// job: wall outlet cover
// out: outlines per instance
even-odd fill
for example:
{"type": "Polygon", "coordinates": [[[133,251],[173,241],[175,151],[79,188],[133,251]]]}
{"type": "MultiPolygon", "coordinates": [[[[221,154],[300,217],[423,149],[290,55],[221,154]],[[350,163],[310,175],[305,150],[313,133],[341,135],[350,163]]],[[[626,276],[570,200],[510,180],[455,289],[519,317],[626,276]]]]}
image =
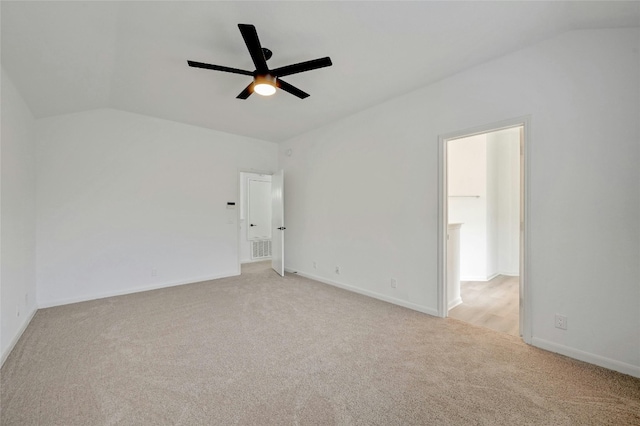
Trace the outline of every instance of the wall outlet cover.
{"type": "Polygon", "coordinates": [[[555,318],[555,327],[559,329],[566,330],[567,330],[567,317],[556,313],[555,318]]]}

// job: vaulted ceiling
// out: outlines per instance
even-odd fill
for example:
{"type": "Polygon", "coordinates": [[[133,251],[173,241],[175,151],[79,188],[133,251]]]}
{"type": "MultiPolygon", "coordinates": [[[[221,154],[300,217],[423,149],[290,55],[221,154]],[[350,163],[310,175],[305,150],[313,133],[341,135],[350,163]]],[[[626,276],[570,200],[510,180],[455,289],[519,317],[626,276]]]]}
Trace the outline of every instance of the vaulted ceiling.
{"type": "Polygon", "coordinates": [[[37,118],[109,107],[275,142],[282,141],[481,63],[572,29],[640,26],[640,2],[327,2],[151,1],[123,2],[71,1],[19,2],[1,1],[1,62],[37,118]],[[281,90],[269,99],[255,95],[244,101],[235,97],[251,81],[250,77],[187,67],[187,59],[249,70],[255,69],[237,26],[238,22],[256,25],[262,45],[274,51],[268,65],[272,68],[330,55],[334,66],[288,76],[285,80],[312,95],[303,101],[281,90]]]}

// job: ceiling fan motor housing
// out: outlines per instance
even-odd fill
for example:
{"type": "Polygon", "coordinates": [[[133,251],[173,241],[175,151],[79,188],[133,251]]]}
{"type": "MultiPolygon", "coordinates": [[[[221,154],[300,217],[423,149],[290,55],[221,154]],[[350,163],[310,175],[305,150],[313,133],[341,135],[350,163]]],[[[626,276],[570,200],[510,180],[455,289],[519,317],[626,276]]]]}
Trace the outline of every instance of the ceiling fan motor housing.
{"type": "Polygon", "coordinates": [[[276,85],[276,77],[270,74],[257,74],[254,79],[256,85],[261,84],[268,84],[274,86],[276,85]]]}

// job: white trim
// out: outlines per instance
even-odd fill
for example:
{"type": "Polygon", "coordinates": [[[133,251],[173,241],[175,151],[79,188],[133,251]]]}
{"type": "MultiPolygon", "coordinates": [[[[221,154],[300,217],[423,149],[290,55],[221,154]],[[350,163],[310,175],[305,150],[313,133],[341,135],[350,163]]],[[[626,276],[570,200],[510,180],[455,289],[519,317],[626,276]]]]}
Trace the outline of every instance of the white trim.
{"type": "Polygon", "coordinates": [[[460,277],[460,281],[478,281],[485,282],[490,281],[500,275],[500,273],[496,273],[489,276],[462,276],[460,277]]]}
{"type": "Polygon", "coordinates": [[[1,367],[9,356],[17,343],[28,326],[34,317],[38,310],[35,306],[34,308],[30,313],[28,317],[11,340],[9,345],[1,355],[0,366],[1,367]]]}
{"type": "Polygon", "coordinates": [[[526,343],[531,344],[533,334],[532,329],[532,301],[530,283],[529,278],[530,272],[530,217],[529,213],[530,209],[530,166],[532,138],[532,119],[530,115],[522,118],[523,126],[523,140],[524,148],[523,157],[524,171],[521,172],[523,177],[522,190],[522,215],[523,221],[522,240],[520,244],[522,251],[522,260],[519,273],[519,278],[524,304],[521,314],[521,328],[520,332],[523,339],[526,343]]]}
{"type": "Polygon", "coordinates": [[[319,282],[337,287],[355,293],[370,297],[396,305],[427,314],[433,316],[438,316],[438,310],[419,305],[399,299],[388,296],[378,293],[366,290],[350,285],[303,272],[297,271],[293,271],[285,267],[285,272],[293,273],[319,282]]]}
{"type": "Polygon", "coordinates": [[[463,302],[461,297],[458,297],[454,300],[449,302],[448,305],[448,310],[450,310],[463,303],[463,302]]]}
{"type": "Polygon", "coordinates": [[[437,238],[437,306],[438,316],[442,318],[446,318],[448,313],[447,288],[447,278],[446,274],[447,268],[447,254],[448,224],[444,225],[448,217],[448,196],[447,167],[447,144],[444,135],[438,135],[438,215],[437,238]]]}
{"type": "Polygon", "coordinates": [[[500,272],[493,274],[488,277],[482,276],[462,276],[460,277],[460,281],[490,281],[499,276],[501,275],[503,276],[516,277],[520,276],[518,271],[514,272],[500,272]]]}
{"type": "Polygon", "coordinates": [[[255,263],[267,261],[269,261],[271,260],[271,256],[267,257],[261,258],[258,259],[248,260],[241,261],[241,265],[255,263]]]}
{"type": "Polygon", "coordinates": [[[497,273],[494,273],[486,277],[486,281],[490,281],[499,276],[501,274],[497,273]]]}
{"type": "Polygon", "coordinates": [[[524,231],[523,254],[524,261],[521,267],[520,279],[523,292],[524,304],[521,314],[522,322],[521,333],[523,340],[527,343],[531,343],[532,336],[531,325],[531,301],[529,285],[529,255],[530,251],[529,242],[529,203],[531,127],[531,116],[522,116],[490,124],[459,131],[442,134],[438,136],[438,264],[437,315],[443,318],[447,317],[447,296],[446,273],[447,224],[445,222],[448,216],[447,207],[447,178],[446,174],[447,146],[447,141],[524,125],[524,189],[521,195],[523,202],[524,231]]]}
{"type": "Polygon", "coordinates": [[[171,282],[168,282],[141,287],[127,289],[123,290],[100,293],[96,295],[62,299],[42,302],[38,301],[38,307],[39,309],[76,303],[118,296],[143,292],[148,291],[177,286],[191,284],[218,279],[231,277],[241,275],[237,273],[232,274],[200,277],[190,279],[171,282]]]}
{"type": "Polygon", "coordinates": [[[531,345],[552,352],[602,367],[635,377],[640,378],[640,366],[637,366],[612,359],[583,351],[535,337],[531,338],[531,345]]]}

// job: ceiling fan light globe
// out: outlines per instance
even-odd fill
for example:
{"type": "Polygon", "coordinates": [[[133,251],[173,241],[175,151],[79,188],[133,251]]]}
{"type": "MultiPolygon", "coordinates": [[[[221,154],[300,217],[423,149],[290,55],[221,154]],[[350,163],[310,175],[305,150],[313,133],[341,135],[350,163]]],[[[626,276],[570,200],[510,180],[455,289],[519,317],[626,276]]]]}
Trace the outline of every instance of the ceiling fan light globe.
{"type": "Polygon", "coordinates": [[[265,96],[269,96],[273,95],[276,91],[276,77],[270,74],[264,75],[257,75],[254,79],[254,86],[253,90],[260,95],[265,96]]]}
{"type": "Polygon", "coordinates": [[[265,82],[260,82],[262,83],[257,83],[254,87],[254,91],[258,94],[264,96],[269,96],[273,95],[276,91],[276,89],[273,84],[272,84],[265,82]]]}

